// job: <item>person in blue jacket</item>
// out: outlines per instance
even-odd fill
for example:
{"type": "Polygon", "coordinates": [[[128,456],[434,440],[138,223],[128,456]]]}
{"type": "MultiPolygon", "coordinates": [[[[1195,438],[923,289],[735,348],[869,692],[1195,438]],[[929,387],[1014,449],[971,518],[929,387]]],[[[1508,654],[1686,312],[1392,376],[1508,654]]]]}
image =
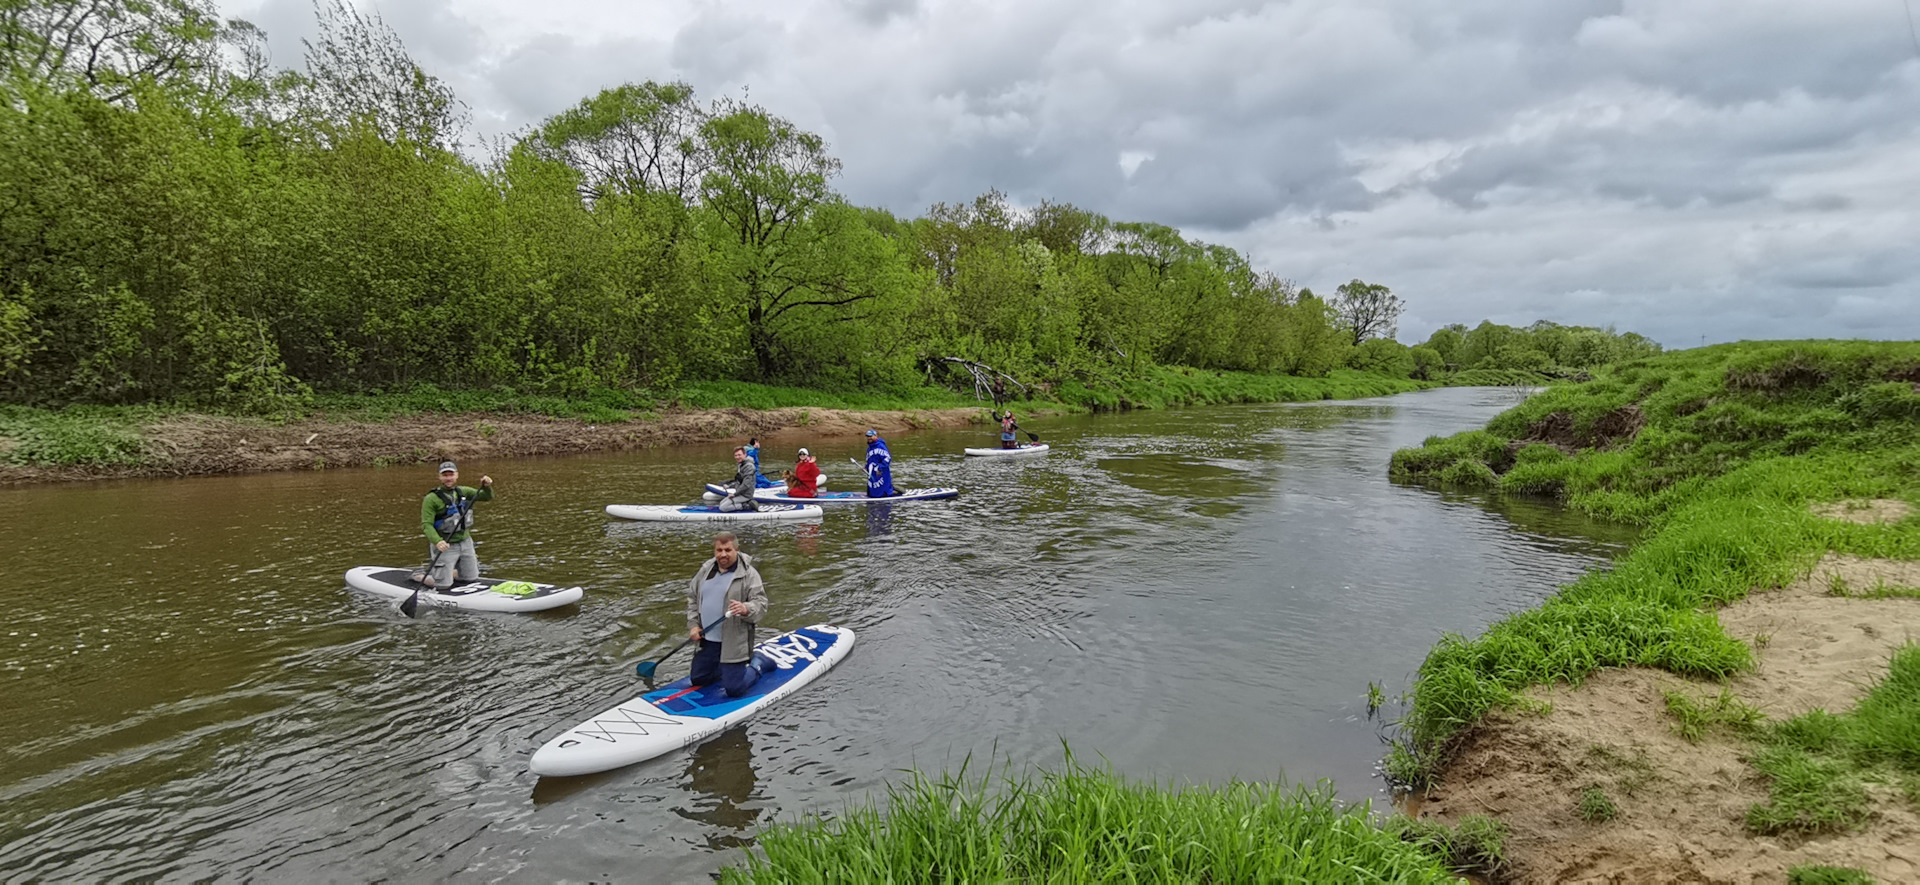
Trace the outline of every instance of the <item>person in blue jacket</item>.
{"type": "Polygon", "coordinates": [[[877,430],[869,429],[866,433],[868,447],[865,464],[869,497],[891,497],[900,494],[892,487],[891,476],[891,453],[885,440],[878,435],[877,430]]]}
{"type": "Polygon", "coordinates": [[[743,447],[754,466],[756,488],[768,488],[777,484],[766,476],[762,472],[759,458],[760,446],[757,438],[750,438],[747,445],[743,447]]]}

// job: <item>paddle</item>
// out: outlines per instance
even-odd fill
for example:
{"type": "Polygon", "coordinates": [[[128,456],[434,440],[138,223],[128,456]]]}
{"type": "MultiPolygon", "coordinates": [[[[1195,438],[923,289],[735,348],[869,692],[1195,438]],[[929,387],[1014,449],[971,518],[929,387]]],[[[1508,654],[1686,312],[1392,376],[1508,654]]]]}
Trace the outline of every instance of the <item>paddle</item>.
{"type": "Polygon", "coordinates": [[[400,609],[407,617],[412,618],[416,616],[419,594],[426,586],[425,580],[432,574],[443,551],[437,549],[424,573],[410,578],[409,582],[416,585],[415,589],[410,597],[400,605],[400,609]]]}
{"type": "MultiPolygon", "coordinates": [[[[693,641],[691,635],[657,660],[649,661],[644,661],[636,665],[636,673],[640,678],[652,680],[658,665],[693,641]]],[[[728,615],[724,614],[720,619],[702,628],[701,632],[703,640],[713,630],[720,627],[728,615]]]]}

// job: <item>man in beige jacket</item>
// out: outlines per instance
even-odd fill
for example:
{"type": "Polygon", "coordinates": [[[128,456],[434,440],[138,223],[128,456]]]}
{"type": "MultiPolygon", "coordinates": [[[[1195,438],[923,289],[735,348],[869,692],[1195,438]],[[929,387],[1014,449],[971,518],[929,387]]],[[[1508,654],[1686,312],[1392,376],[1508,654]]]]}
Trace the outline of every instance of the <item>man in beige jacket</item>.
{"type": "Polygon", "coordinates": [[[719,682],[729,696],[742,696],[752,687],[767,664],[753,659],[754,628],[766,612],[768,602],[762,578],[752,564],[750,557],[738,550],[738,539],[731,533],[722,532],[713,539],[713,557],[702,564],[689,583],[688,621],[691,639],[699,644],[691,665],[690,680],[697,687],[719,682]],[[712,627],[711,635],[702,627],[712,627]]]}

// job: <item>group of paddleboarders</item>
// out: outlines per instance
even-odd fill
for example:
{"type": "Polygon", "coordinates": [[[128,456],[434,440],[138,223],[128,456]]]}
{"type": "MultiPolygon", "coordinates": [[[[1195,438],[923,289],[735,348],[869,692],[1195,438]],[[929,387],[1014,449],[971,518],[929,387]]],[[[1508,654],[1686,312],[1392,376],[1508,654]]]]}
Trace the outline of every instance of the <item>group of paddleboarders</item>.
{"type": "MultiPolygon", "coordinates": [[[[736,448],[733,453],[736,464],[735,476],[721,485],[728,490],[728,495],[721,500],[717,508],[723,512],[734,512],[757,509],[753,499],[753,490],[773,485],[761,472],[758,456],[759,441],[751,437],[747,445],[736,448]]],[[[892,485],[890,447],[874,428],[865,432],[867,443],[867,452],[864,467],[867,479],[867,494],[869,498],[894,497],[900,494],[892,485]]],[[[805,446],[798,449],[795,467],[783,473],[787,489],[781,494],[788,498],[813,498],[818,496],[821,471],[815,458],[805,446]]]]}

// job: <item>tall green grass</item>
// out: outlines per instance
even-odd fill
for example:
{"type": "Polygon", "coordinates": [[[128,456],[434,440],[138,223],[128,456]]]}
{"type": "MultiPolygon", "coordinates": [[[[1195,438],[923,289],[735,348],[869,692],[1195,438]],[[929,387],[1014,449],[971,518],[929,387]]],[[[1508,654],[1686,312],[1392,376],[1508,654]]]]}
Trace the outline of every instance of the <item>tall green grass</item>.
{"type": "Polygon", "coordinates": [[[1920,519],[1879,526],[1855,525],[1814,516],[1809,503],[1865,497],[1920,498],[1920,423],[1909,419],[1907,398],[1920,375],[1920,343],[1801,342],[1723,346],[1665,355],[1602,371],[1591,384],[1556,387],[1495,418],[1486,429],[1438,439],[1396,453],[1389,470],[1397,480],[1559,495],[1589,513],[1649,526],[1639,545],[1614,565],[1565,586],[1541,607],[1503,619],[1477,638],[1445,636],[1423,663],[1388,761],[1389,775],[1413,787],[1427,784],[1464,730],[1493,708],[1513,705],[1526,686],[1577,681],[1605,666],[1652,666],[1700,678],[1721,678],[1752,666],[1750,650],[1721,630],[1712,609],[1744,597],[1752,588],[1781,586],[1804,575],[1829,549],[1870,557],[1920,558],[1920,519]],[[1629,442],[1612,433],[1636,421],[1645,425],[1629,442]],[[1614,447],[1563,448],[1567,443],[1611,439],[1614,447]]]}
{"type": "Polygon", "coordinates": [[[885,810],[873,803],[852,806],[833,818],[814,817],[764,830],[742,866],[722,870],[722,883],[1051,882],[1451,882],[1433,847],[1418,845],[1372,823],[1366,805],[1342,806],[1329,788],[1283,787],[1247,783],[1178,789],[1126,781],[1109,771],[1081,766],[1070,757],[1061,769],[1035,776],[970,777],[964,764],[957,773],[936,778],[918,773],[886,790],[885,810]]]}

